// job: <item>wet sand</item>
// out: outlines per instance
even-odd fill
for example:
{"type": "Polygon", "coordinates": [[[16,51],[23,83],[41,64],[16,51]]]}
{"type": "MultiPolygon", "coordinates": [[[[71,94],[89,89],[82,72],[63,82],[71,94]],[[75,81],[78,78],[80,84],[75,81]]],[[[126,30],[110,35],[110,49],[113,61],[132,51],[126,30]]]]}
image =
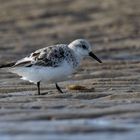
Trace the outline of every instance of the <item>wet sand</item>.
{"type": "Polygon", "coordinates": [[[54,84],[41,85],[43,95],[38,96],[35,85],[19,79],[17,75],[9,73],[4,70],[0,70],[0,139],[35,139],[52,139],[61,140],[65,139],[69,140],[78,139],[105,139],[124,140],[139,139],[140,123],[140,39],[140,19],[139,0],[103,0],[77,0],[73,1],[67,0],[55,0],[51,1],[39,0],[41,1],[33,0],[28,1],[16,0],[10,1],[0,0],[0,63],[4,63],[17,60],[25,56],[35,50],[50,45],[60,43],[68,43],[77,38],[87,38],[94,46],[93,50],[98,57],[102,59],[103,63],[99,64],[91,59],[85,59],[78,70],[69,81],[59,83],[65,94],[59,94],[55,88],[54,84]],[[69,90],[67,87],[73,84],[83,86],[88,90],[69,90]]]}

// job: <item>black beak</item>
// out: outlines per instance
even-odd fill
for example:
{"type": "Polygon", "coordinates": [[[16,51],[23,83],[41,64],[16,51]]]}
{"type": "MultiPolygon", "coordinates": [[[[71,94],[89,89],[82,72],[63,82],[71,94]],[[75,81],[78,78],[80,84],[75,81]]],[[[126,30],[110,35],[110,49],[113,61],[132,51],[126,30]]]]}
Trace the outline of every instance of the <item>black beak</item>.
{"type": "Polygon", "coordinates": [[[102,63],[102,62],[93,52],[89,52],[89,56],[90,56],[96,60],[100,63],[102,63]]]}

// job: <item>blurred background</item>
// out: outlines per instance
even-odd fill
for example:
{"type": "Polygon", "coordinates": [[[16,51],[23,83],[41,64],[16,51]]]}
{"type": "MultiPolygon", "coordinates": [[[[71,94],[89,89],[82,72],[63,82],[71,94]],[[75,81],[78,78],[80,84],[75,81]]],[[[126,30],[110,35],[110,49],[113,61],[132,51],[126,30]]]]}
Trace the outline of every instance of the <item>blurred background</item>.
{"type": "Polygon", "coordinates": [[[58,94],[53,84],[42,85],[42,92],[48,94],[36,96],[36,86],[28,82],[20,80],[18,76],[8,73],[4,70],[0,70],[0,140],[5,140],[29,139],[33,140],[42,139],[69,140],[78,139],[83,140],[94,139],[103,140],[114,139],[112,140],[136,139],[140,139],[140,62],[140,0],[0,0],[0,64],[17,60],[38,49],[54,44],[61,43],[69,43],[74,40],[80,38],[86,38],[93,46],[94,53],[104,62],[100,65],[95,61],[87,60],[83,61],[82,65],[74,75],[72,80],[60,83],[60,85],[67,94],[58,94]],[[72,84],[84,86],[85,90],[71,90],[67,87],[72,84]]]}
{"type": "Polygon", "coordinates": [[[80,38],[85,38],[89,40],[92,44],[96,46],[95,49],[98,53],[103,59],[139,59],[140,53],[135,51],[139,50],[140,23],[139,17],[140,12],[139,7],[139,0],[133,0],[135,1],[127,0],[77,0],[73,1],[67,0],[55,0],[51,1],[47,0],[7,0],[0,0],[0,46],[1,56],[0,54],[1,61],[6,60],[17,59],[22,57],[34,50],[50,45],[60,43],[69,43],[75,39],[80,38]],[[135,55],[132,54],[135,53],[135,55]]]}

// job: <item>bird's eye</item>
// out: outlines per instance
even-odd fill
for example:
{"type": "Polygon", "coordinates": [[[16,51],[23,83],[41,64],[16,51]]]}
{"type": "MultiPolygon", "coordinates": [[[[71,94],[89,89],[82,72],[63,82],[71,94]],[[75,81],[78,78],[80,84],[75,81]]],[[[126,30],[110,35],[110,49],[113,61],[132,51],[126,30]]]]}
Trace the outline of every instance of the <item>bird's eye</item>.
{"type": "Polygon", "coordinates": [[[82,48],[84,49],[88,48],[84,45],[82,45],[82,48]]]}

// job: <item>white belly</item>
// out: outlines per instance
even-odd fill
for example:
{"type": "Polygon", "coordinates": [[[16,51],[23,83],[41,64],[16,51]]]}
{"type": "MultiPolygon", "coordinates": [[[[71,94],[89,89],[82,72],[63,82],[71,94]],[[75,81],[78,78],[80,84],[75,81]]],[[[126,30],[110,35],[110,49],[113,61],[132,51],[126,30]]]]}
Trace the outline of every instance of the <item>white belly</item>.
{"type": "Polygon", "coordinates": [[[74,72],[73,66],[72,68],[68,63],[64,62],[66,63],[64,63],[59,67],[46,67],[40,66],[24,67],[18,67],[11,70],[12,72],[17,74],[21,76],[23,80],[27,80],[31,82],[36,83],[40,81],[43,82],[47,83],[58,82],[62,81],[67,79],[68,76],[74,72]]]}

